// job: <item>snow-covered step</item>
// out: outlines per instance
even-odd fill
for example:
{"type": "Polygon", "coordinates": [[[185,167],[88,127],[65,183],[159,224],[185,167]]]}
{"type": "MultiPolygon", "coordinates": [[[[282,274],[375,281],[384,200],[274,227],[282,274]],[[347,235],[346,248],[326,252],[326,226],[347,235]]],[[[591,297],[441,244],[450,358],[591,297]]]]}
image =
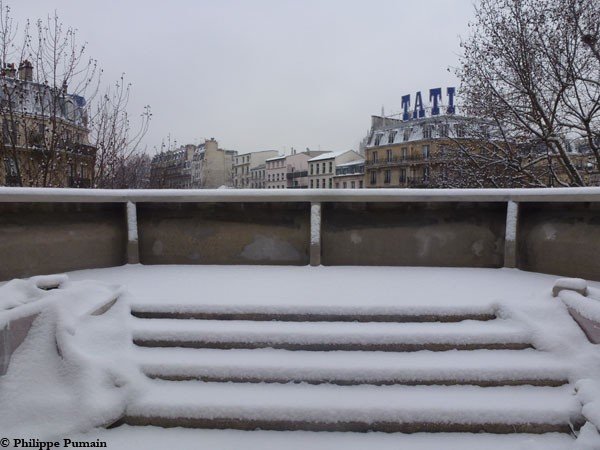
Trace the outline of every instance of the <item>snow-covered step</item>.
{"type": "Polygon", "coordinates": [[[518,433],[568,432],[581,423],[580,406],[574,395],[571,387],[537,387],[527,386],[505,387],[449,386],[339,386],[329,385],[208,383],[193,381],[176,382],[153,380],[145,394],[135,400],[128,406],[123,422],[130,425],[154,425],[166,427],[223,428],[250,430],[258,428],[271,430],[426,432],[473,432],[518,433]]]}
{"type": "Polygon", "coordinates": [[[406,353],[366,352],[314,352],[277,350],[273,349],[239,350],[194,349],[184,348],[139,348],[136,352],[137,361],[144,372],[150,377],[171,380],[185,380],[196,379],[204,381],[233,382],[304,382],[314,384],[326,383],[344,385],[371,384],[381,385],[398,384],[417,385],[439,385],[470,384],[482,386],[520,385],[559,386],[568,383],[568,366],[551,354],[534,350],[487,350],[432,352],[426,351],[406,353]]]}
{"type": "Polygon", "coordinates": [[[313,321],[346,322],[456,322],[466,320],[492,320],[496,318],[496,311],[488,305],[477,306],[429,307],[424,306],[382,307],[323,307],[284,306],[280,305],[267,307],[256,305],[243,305],[237,306],[225,305],[180,304],[153,302],[155,303],[136,303],[132,305],[132,315],[139,318],[199,319],[206,320],[233,320],[309,322],[313,321]]]}
{"type": "Polygon", "coordinates": [[[469,350],[480,349],[522,349],[531,347],[529,333],[515,326],[509,321],[499,319],[488,321],[468,321],[445,323],[363,323],[341,322],[215,321],[205,320],[149,319],[132,319],[134,343],[139,346],[161,347],[216,348],[222,349],[243,348],[249,349],[269,347],[290,350],[330,351],[337,350],[390,351],[394,352],[427,350],[440,351],[455,349],[469,350]]]}
{"type": "Polygon", "coordinates": [[[565,433],[525,434],[455,433],[416,433],[412,434],[396,433],[374,433],[287,431],[278,432],[254,430],[250,431],[234,430],[223,430],[147,427],[134,427],[126,425],[109,430],[96,429],[82,435],[74,435],[71,440],[92,441],[97,438],[106,443],[109,449],[127,449],[162,450],[176,447],[177,450],[232,450],[236,449],[251,450],[279,449],[290,450],[363,450],[367,449],[386,450],[550,450],[571,450],[575,444],[574,438],[565,433]]]}

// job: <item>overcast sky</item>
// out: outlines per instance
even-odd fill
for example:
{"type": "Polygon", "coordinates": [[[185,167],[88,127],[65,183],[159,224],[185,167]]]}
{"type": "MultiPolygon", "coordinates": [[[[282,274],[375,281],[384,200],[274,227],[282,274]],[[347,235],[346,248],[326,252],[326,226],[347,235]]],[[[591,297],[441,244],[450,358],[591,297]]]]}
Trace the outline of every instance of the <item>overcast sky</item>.
{"type": "Polygon", "coordinates": [[[5,0],[17,22],[44,17],[56,10],[64,24],[78,29],[78,41],[88,43],[88,54],[100,61],[106,82],[117,79],[123,71],[133,85],[130,114],[137,117],[146,103],[152,106],[153,120],[144,141],[150,154],[169,133],[180,144],[201,142],[206,138],[216,137],[221,147],[244,152],[272,149],[289,152],[291,147],[302,150],[306,148],[337,151],[355,148],[370,126],[370,115],[380,113],[383,105],[386,115],[400,111],[402,95],[423,91],[425,102],[429,88],[460,85],[448,68],[458,65],[460,35],[466,37],[473,6],[470,0],[140,0],[5,0]]]}

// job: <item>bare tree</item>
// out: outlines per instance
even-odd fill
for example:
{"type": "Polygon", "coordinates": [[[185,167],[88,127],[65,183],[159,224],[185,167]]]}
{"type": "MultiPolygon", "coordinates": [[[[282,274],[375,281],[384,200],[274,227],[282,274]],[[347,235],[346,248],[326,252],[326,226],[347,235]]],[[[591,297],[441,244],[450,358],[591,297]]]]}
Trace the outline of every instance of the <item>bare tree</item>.
{"type": "Polygon", "coordinates": [[[10,9],[0,1],[0,119],[2,123],[0,145],[0,157],[3,162],[6,183],[20,186],[122,187],[131,183],[122,177],[131,172],[130,161],[144,162],[144,158],[139,155],[139,145],[148,128],[151,114],[149,105],[143,108],[139,130],[132,134],[127,108],[131,90],[123,77],[98,97],[101,73],[96,61],[86,55],[86,44],[78,45],[75,29],[64,27],[56,14],[43,21],[37,21],[32,31],[28,23],[20,34],[10,15],[10,9]],[[19,64],[18,73],[13,61],[19,64]]]}
{"type": "Polygon", "coordinates": [[[464,51],[457,73],[461,80],[461,95],[467,115],[483,119],[489,126],[492,136],[472,135],[479,148],[479,152],[456,144],[456,163],[464,164],[464,171],[478,172],[484,184],[501,187],[514,185],[531,186],[584,186],[594,182],[593,175],[600,165],[599,139],[600,109],[600,61],[598,48],[600,0],[480,0],[475,9],[475,19],[470,37],[461,44],[464,51]],[[583,148],[583,154],[574,152],[575,147],[583,148]]]}
{"type": "Polygon", "coordinates": [[[135,180],[128,180],[123,178],[124,174],[131,173],[128,166],[135,161],[141,162],[146,160],[139,154],[139,144],[146,133],[152,116],[150,106],[145,106],[141,115],[140,126],[135,134],[131,135],[131,126],[127,109],[129,101],[131,85],[126,83],[123,74],[120,80],[116,82],[113,88],[108,88],[104,94],[97,103],[95,113],[91,121],[92,134],[91,141],[97,150],[95,178],[94,185],[100,188],[123,188],[135,180]]]}
{"type": "Polygon", "coordinates": [[[88,112],[86,99],[93,97],[99,82],[97,63],[86,56],[86,47],[77,43],[75,31],[71,28],[64,28],[57,15],[38,21],[32,33],[28,25],[23,31],[22,41],[16,42],[17,31],[9,15],[10,9],[0,4],[3,14],[0,18],[0,48],[3,67],[0,79],[0,116],[2,120],[2,137],[0,145],[0,152],[5,162],[6,176],[15,184],[29,186],[67,186],[84,179],[84,170],[90,175],[93,170],[94,149],[88,145],[87,138],[88,112]],[[14,63],[8,61],[13,58],[18,61],[18,74],[14,63]]]}

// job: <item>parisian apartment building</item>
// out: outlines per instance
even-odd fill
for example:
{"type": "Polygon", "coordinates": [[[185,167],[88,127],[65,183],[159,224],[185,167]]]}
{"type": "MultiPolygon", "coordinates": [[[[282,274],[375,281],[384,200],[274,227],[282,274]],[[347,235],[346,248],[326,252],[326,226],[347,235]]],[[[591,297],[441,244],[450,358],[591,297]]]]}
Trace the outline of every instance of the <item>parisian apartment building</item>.
{"type": "Polygon", "coordinates": [[[264,175],[266,175],[266,160],[278,156],[278,151],[274,150],[267,150],[265,151],[259,151],[241,154],[235,156],[233,166],[233,187],[242,189],[253,188],[257,188],[264,185],[264,175]]]}
{"type": "Polygon", "coordinates": [[[233,179],[232,172],[236,151],[232,150],[221,149],[215,139],[210,139],[199,145],[188,144],[177,149],[162,152],[154,156],[151,163],[151,171],[150,182],[151,188],[166,189],[214,189],[222,187],[233,187],[233,179]]]}
{"type": "Polygon", "coordinates": [[[364,163],[363,157],[358,153],[352,150],[338,152],[330,152],[322,154],[310,159],[308,163],[309,172],[308,177],[309,188],[313,189],[332,189],[335,187],[334,180],[336,176],[336,168],[340,165],[352,162],[360,163],[364,163]]]}
{"type": "Polygon", "coordinates": [[[92,186],[97,149],[88,142],[89,132],[85,98],[71,93],[65,84],[61,89],[53,89],[46,83],[39,83],[33,80],[34,66],[26,59],[17,68],[11,63],[0,71],[0,119],[2,123],[0,143],[0,185],[13,186],[81,187],[88,188],[92,186]]]}
{"type": "Polygon", "coordinates": [[[271,158],[266,161],[266,172],[267,176],[266,189],[301,189],[309,187],[309,162],[312,158],[331,152],[308,150],[301,152],[292,149],[292,154],[290,155],[271,158]]]}

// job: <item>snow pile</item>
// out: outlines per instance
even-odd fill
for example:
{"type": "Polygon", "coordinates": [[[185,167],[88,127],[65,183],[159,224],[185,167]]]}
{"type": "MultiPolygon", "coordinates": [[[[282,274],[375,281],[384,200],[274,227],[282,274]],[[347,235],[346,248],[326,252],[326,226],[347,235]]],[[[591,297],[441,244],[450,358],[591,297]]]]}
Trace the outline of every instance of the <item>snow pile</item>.
{"type": "Polygon", "coordinates": [[[25,436],[34,436],[39,439],[58,437],[69,433],[82,432],[98,426],[110,425],[121,417],[127,403],[134,397],[136,381],[142,376],[131,360],[132,341],[128,323],[130,310],[126,293],[120,288],[95,281],[71,282],[63,275],[56,277],[37,277],[27,280],[14,280],[0,287],[0,323],[4,326],[21,317],[37,313],[37,317],[23,342],[12,355],[6,374],[0,378],[0,430],[4,431],[4,437],[15,438],[25,436]],[[49,285],[56,288],[49,290],[39,289],[49,285]],[[5,436],[9,430],[12,436],[5,436]]]}
{"type": "Polygon", "coordinates": [[[586,280],[578,278],[561,278],[556,280],[553,289],[553,296],[557,296],[561,292],[564,290],[569,290],[577,292],[584,296],[587,295],[588,289],[586,280]]]}
{"type": "MultiPolygon", "coordinates": [[[[0,289],[0,312],[12,309],[19,306],[38,301],[46,297],[47,293],[46,291],[61,287],[67,280],[67,275],[49,275],[47,276],[39,276],[33,277],[27,280],[15,279],[4,284],[0,289]]],[[[0,315],[0,328],[4,325],[1,319],[7,319],[8,315],[0,315]]]]}
{"type": "Polygon", "coordinates": [[[600,324],[600,300],[591,297],[585,297],[573,291],[561,291],[560,297],[567,307],[572,309],[588,320],[596,322],[600,324]]]}

